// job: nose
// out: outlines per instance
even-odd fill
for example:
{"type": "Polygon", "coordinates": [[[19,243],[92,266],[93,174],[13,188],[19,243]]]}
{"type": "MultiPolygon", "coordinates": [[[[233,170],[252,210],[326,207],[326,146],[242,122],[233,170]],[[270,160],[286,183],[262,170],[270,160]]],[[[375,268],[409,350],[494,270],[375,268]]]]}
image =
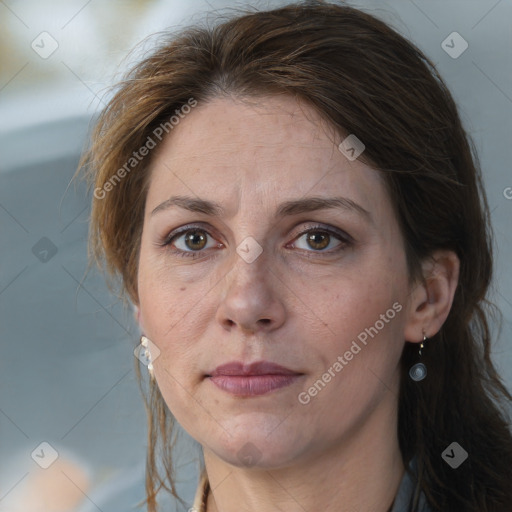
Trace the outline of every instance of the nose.
{"type": "Polygon", "coordinates": [[[268,332],[277,329],[283,324],[285,317],[285,309],[282,297],[278,291],[283,289],[283,283],[270,268],[261,254],[254,262],[248,263],[240,257],[225,278],[225,285],[222,289],[220,302],[216,314],[216,318],[223,328],[230,331],[238,328],[244,333],[268,332]]]}

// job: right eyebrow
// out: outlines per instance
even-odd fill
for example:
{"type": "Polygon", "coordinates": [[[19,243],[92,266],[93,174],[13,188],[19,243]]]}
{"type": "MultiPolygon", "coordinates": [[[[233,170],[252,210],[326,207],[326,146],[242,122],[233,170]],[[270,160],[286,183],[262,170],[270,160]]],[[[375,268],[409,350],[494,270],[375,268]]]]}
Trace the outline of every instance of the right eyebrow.
{"type": "MultiPolygon", "coordinates": [[[[354,201],[345,197],[329,197],[313,196],[294,200],[286,201],[279,205],[276,211],[276,217],[282,217],[296,215],[303,213],[326,209],[338,209],[354,212],[361,216],[368,222],[373,223],[373,219],[370,212],[354,201]]],[[[225,211],[219,203],[213,201],[187,196],[172,196],[152,210],[151,215],[168,209],[174,206],[191,211],[217,217],[224,215],[225,211]]]]}

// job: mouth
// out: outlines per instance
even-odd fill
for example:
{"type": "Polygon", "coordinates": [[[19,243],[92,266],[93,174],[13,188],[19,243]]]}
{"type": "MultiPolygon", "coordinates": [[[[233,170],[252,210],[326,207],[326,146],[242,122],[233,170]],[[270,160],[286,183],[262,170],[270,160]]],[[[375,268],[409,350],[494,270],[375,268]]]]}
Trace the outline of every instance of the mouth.
{"type": "Polygon", "coordinates": [[[290,369],[277,364],[266,361],[261,361],[246,365],[236,361],[219,366],[213,371],[205,377],[222,390],[236,396],[257,396],[269,393],[288,386],[294,383],[301,378],[304,374],[290,369]]]}

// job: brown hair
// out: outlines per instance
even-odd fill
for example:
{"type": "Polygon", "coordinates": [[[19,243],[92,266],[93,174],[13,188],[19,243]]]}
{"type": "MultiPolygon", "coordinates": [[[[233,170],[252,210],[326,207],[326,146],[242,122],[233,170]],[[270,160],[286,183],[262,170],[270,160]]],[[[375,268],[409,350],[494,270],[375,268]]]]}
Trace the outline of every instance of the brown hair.
{"type": "MultiPolygon", "coordinates": [[[[454,100],[431,61],[420,50],[383,22],[357,9],[332,3],[295,3],[266,12],[245,12],[211,27],[194,26],[170,35],[130,71],[101,115],[94,132],[90,151],[84,155],[85,173],[96,190],[103,190],[108,180],[144,145],[155,129],[192,98],[201,103],[218,96],[233,95],[240,97],[288,94],[310,103],[340,134],[353,133],[367,146],[360,159],[383,173],[405,242],[410,279],[421,279],[420,263],[437,249],[454,249],[460,260],[460,278],[450,313],[440,332],[431,339],[423,357],[433,377],[417,383],[407,376],[417,356],[417,346],[406,342],[402,357],[398,433],[404,465],[416,456],[418,482],[432,509],[483,512],[512,510],[512,439],[505,407],[512,398],[498,376],[490,358],[491,336],[488,321],[494,310],[485,298],[492,275],[492,244],[489,214],[475,148],[461,123],[454,100]],[[441,458],[441,452],[455,440],[470,454],[466,462],[454,470],[441,458]]],[[[127,172],[103,197],[93,199],[90,237],[92,253],[112,276],[120,276],[125,292],[137,304],[137,266],[151,153],[127,172]]],[[[156,495],[163,486],[178,498],[173,481],[172,446],[173,419],[156,385],[152,384],[148,399],[149,442],[146,483],[148,511],[156,511],[156,495]],[[157,468],[159,449],[164,477],[157,468]]],[[[417,509],[417,496],[411,510],[417,509]]]]}

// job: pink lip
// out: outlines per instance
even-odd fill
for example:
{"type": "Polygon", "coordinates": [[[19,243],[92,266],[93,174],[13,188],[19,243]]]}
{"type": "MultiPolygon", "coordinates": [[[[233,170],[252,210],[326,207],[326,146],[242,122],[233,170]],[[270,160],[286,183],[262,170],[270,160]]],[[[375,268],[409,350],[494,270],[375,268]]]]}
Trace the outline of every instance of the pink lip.
{"type": "Polygon", "coordinates": [[[207,376],[213,383],[221,389],[237,396],[255,396],[264,394],[289,385],[299,378],[302,374],[271,362],[263,361],[259,361],[248,365],[238,362],[233,362],[218,366],[211,374],[207,376]]]}
{"type": "Polygon", "coordinates": [[[298,375],[299,373],[277,364],[266,361],[259,361],[246,365],[241,362],[235,361],[218,366],[213,372],[207,376],[217,376],[221,375],[232,376],[243,376],[266,375],[298,375]]]}

